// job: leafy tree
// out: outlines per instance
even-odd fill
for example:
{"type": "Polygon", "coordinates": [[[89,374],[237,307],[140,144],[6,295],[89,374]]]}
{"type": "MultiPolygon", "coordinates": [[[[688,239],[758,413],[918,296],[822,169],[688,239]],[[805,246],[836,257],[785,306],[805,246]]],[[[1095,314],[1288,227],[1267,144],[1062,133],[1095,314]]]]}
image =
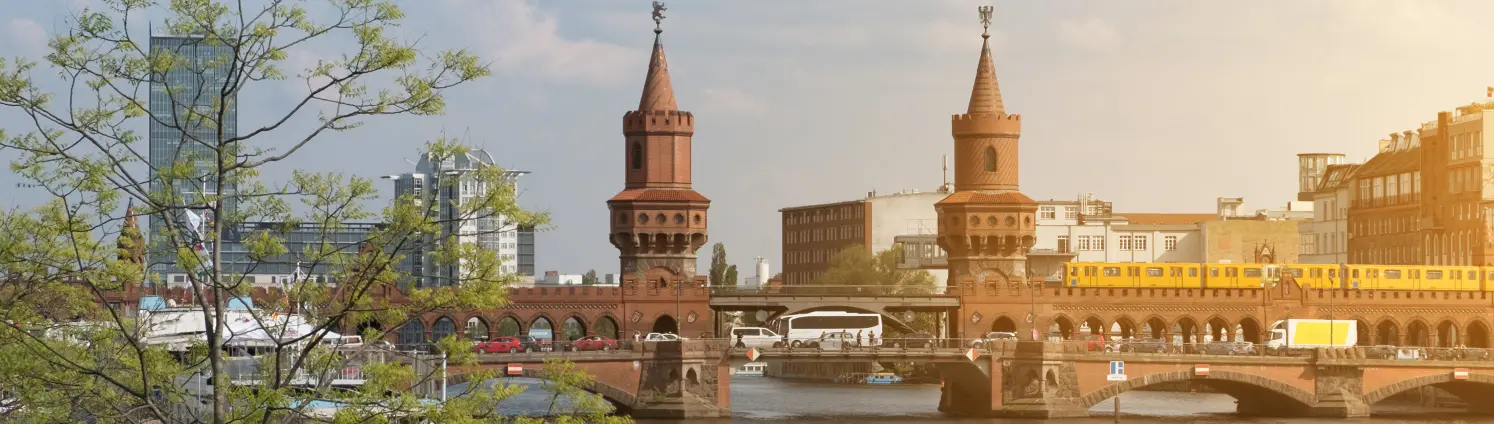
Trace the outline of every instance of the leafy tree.
{"type": "Polygon", "coordinates": [[[723,244],[718,242],[713,245],[712,250],[708,279],[710,286],[721,286],[726,285],[728,281],[732,281],[734,285],[734,280],[727,280],[727,271],[729,267],[727,263],[726,250],[723,244]]]}
{"type": "MultiPolygon", "coordinates": [[[[934,292],[936,285],[933,275],[926,271],[918,269],[904,269],[899,267],[902,255],[901,246],[896,244],[893,248],[874,254],[859,246],[847,247],[832,257],[828,269],[813,280],[809,284],[824,292],[850,294],[928,294],[934,292]]],[[[916,330],[932,332],[937,325],[937,314],[919,313],[909,325],[916,330]]]]}
{"type": "Polygon", "coordinates": [[[738,274],[736,265],[728,265],[723,274],[722,285],[735,286],[739,284],[738,274]]]}
{"type": "Polygon", "coordinates": [[[597,285],[601,283],[596,272],[593,268],[582,275],[582,285],[597,285]]]}
{"type": "MultiPolygon", "coordinates": [[[[430,381],[429,357],[361,363],[368,383],[354,391],[292,385],[299,376],[323,376],[367,358],[375,346],[332,350],[320,342],[336,331],[357,327],[373,341],[421,316],[446,311],[495,308],[506,303],[506,285],[514,280],[494,253],[444,233],[450,221],[503,217],[513,226],[542,226],[548,217],[520,209],[501,169],[488,167],[443,180],[433,191],[466,180],[491,189],[457,206],[453,217],[437,213],[438,204],[402,197],[380,211],[365,208],[378,196],[373,181],[353,176],[297,170],[274,181],[258,179],[267,167],[302,152],[328,134],[355,130],[374,119],[440,114],[446,91],[490,74],[480,58],[461,50],[441,51],[390,35],[405,14],[388,0],[327,0],[322,8],[284,0],[253,2],[112,0],[103,11],[83,10],[49,43],[45,72],[26,59],[0,59],[0,108],[25,118],[26,128],[0,128],[0,148],[16,156],[10,169],[47,198],[40,207],[0,212],[0,320],[0,384],[16,402],[3,419],[24,422],[301,422],[312,399],[343,403],[335,422],[384,421],[397,416],[432,422],[496,421],[496,404],[517,391],[504,387],[466,392],[439,404],[422,402],[406,389],[430,381]],[[100,305],[97,299],[134,290],[143,281],[165,281],[146,272],[151,263],[187,270],[185,285],[193,295],[190,314],[204,320],[204,338],[183,350],[152,342],[149,322],[134,314],[100,305]],[[229,332],[228,299],[249,294],[254,282],[241,273],[261,265],[293,263],[329,278],[301,276],[246,313],[265,328],[271,340],[252,379],[234,378],[239,361],[224,354],[229,332]],[[258,124],[237,118],[239,93],[284,89],[289,78],[305,90],[258,124]],[[399,266],[417,243],[435,248],[424,260],[438,265],[463,264],[458,276],[414,275],[399,266]],[[327,48],[344,45],[342,54],[322,54],[314,67],[286,69],[292,50],[311,45],[327,48]],[[141,40],[139,16],[164,16],[153,30],[181,34],[179,47],[141,40]],[[383,223],[360,243],[349,244],[329,237],[355,219],[383,223]],[[152,151],[140,130],[148,126],[151,135],[170,134],[175,151],[152,151]],[[319,228],[322,239],[290,245],[285,234],[292,228],[319,228]],[[247,251],[247,262],[224,267],[223,243],[237,243],[247,251]],[[292,332],[283,318],[294,311],[311,329],[292,332]],[[185,385],[190,380],[212,386],[201,403],[185,385]],[[153,224],[147,241],[133,223],[137,215],[153,224]],[[272,230],[238,226],[251,221],[283,223],[272,230]]],[[[475,361],[463,338],[452,336],[436,342],[454,365],[475,361]]],[[[425,146],[434,163],[467,153],[460,142],[440,137],[425,146]]],[[[573,368],[558,367],[553,376],[562,380],[585,378],[573,368]]],[[[494,372],[476,372],[471,381],[492,379],[494,372]]]]}

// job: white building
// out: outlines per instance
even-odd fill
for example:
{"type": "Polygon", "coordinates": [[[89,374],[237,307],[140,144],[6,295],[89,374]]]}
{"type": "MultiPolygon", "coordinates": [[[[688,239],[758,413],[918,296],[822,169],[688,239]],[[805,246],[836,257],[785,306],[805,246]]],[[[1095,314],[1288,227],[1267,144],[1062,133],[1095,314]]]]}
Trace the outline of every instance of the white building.
{"type": "Polygon", "coordinates": [[[1313,217],[1311,221],[1299,223],[1300,239],[1299,262],[1313,264],[1348,264],[1347,246],[1348,236],[1348,208],[1351,203],[1351,189],[1349,185],[1352,176],[1360,165],[1356,164],[1330,165],[1325,172],[1320,185],[1312,194],[1313,206],[1313,217]]]}
{"type": "Polygon", "coordinates": [[[1046,275],[1048,281],[1062,281],[1059,275],[1063,262],[1171,262],[1178,263],[1201,262],[1205,255],[1199,223],[1218,219],[1216,214],[1136,213],[1113,213],[1110,202],[1094,200],[1092,195],[1084,194],[1077,201],[1039,200],[1036,241],[1028,256],[1032,275],[1046,275]]]}
{"type": "MultiPolygon", "coordinates": [[[[921,192],[916,189],[890,194],[868,192],[866,198],[850,201],[785,208],[780,210],[783,218],[783,274],[786,284],[809,284],[818,275],[828,269],[833,255],[848,247],[860,246],[875,254],[891,248],[909,237],[926,236],[932,238],[937,232],[937,214],[934,204],[948,196],[946,191],[921,192]]],[[[947,279],[947,266],[930,267],[916,266],[927,270],[941,286],[947,279]]],[[[909,243],[904,243],[905,255],[910,250],[909,243]]],[[[763,275],[760,279],[765,282],[772,275],[763,275]]]]}
{"type": "MultiPolygon", "coordinates": [[[[466,153],[447,158],[439,163],[432,163],[430,154],[423,154],[414,172],[383,177],[394,181],[396,197],[411,196],[423,205],[437,205],[433,212],[443,226],[443,234],[454,234],[458,243],[474,243],[497,253],[503,262],[500,271],[507,273],[517,273],[526,268],[532,270],[533,264],[521,264],[521,229],[501,215],[481,211],[460,217],[461,205],[496,188],[463,176],[484,167],[495,166],[492,156],[484,150],[472,149],[466,153]]],[[[430,255],[441,241],[432,235],[428,235],[413,247],[413,251],[401,265],[424,286],[454,285],[463,277],[462,264],[438,266],[430,255]]],[[[517,190],[517,179],[529,171],[505,171],[505,181],[517,190]]],[[[532,255],[525,255],[525,259],[532,261],[532,255]]]]}

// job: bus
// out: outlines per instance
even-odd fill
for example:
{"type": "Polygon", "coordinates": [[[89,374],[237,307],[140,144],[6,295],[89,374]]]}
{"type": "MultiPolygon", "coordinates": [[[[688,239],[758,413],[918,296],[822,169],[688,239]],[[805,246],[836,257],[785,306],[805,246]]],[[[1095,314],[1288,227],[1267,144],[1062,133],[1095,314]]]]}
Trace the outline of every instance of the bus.
{"type": "Polygon", "coordinates": [[[876,344],[880,345],[884,334],[881,314],[832,311],[818,311],[808,313],[782,316],[777,319],[777,329],[780,334],[784,334],[791,347],[799,347],[810,341],[818,340],[823,333],[846,332],[854,335],[859,332],[864,338],[862,344],[870,346],[870,338],[873,333],[877,336],[876,344]]]}

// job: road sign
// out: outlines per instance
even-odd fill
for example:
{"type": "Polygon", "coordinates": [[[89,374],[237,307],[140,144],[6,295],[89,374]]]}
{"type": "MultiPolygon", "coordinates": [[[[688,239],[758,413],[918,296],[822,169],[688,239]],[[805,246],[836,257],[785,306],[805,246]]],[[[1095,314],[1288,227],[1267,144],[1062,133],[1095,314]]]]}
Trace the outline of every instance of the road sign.
{"type": "Polygon", "coordinates": [[[523,366],[520,364],[509,363],[506,370],[507,375],[514,376],[521,376],[523,373],[523,366]]]}
{"type": "Polygon", "coordinates": [[[1455,368],[1453,372],[1453,376],[1455,380],[1467,380],[1469,377],[1469,372],[1467,368],[1455,368]]]}
{"type": "Polygon", "coordinates": [[[749,361],[756,361],[761,355],[757,348],[751,348],[747,350],[746,355],[749,361]]]}
{"type": "Polygon", "coordinates": [[[980,352],[973,348],[968,349],[964,356],[971,361],[975,361],[980,356],[980,352]]]}
{"type": "Polygon", "coordinates": [[[1208,376],[1209,374],[1210,368],[1208,364],[1196,364],[1194,370],[1195,376],[1208,376]]]}
{"type": "Polygon", "coordinates": [[[1127,379],[1125,374],[1124,363],[1123,361],[1110,361],[1110,373],[1107,377],[1107,381],[1126,381],[1127,379]]]}

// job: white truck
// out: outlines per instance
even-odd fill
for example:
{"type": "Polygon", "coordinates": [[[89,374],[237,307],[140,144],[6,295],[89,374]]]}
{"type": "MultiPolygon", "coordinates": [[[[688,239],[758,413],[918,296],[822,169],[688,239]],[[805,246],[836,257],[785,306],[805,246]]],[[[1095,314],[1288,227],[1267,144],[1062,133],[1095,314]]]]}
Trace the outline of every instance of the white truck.
{"type": "Polygon", "coordinates": [[[1277,355],[1288,354],[1296,351],[1319,348],[1332,348],[1351,347],[1357,345],[1357,321],[1352,320],[1290,319],[1282,321],[1277,321],[1273,327],[1270,338],[1266,344],[1266,352],[1277,355]]]}

